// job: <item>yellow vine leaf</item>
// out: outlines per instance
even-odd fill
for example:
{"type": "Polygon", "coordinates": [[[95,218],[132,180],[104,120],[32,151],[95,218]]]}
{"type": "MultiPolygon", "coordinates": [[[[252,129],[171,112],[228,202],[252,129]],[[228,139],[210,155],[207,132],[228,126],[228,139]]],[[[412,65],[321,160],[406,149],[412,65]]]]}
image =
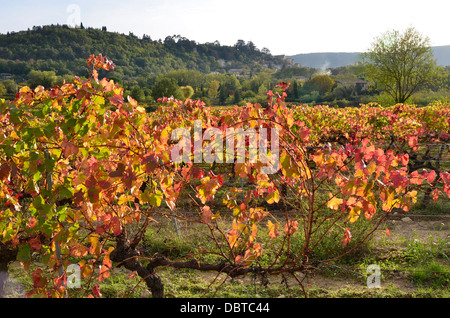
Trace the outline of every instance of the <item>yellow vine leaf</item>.
{"type": "Polygon", "coordinates": [[[338,210],[340,205],[343,203],[343,199],[342,199],[335,197],[332,196],[330,192],[329,197],[330,195],[330,199],[327,204],[327,207],[334,210],[338,210]]]}

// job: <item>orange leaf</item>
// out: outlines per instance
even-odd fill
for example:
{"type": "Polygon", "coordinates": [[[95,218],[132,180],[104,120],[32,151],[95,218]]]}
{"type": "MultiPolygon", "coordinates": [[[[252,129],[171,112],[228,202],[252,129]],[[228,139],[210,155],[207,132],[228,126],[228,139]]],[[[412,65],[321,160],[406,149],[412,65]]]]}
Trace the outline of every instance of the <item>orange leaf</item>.
{"type": "Polygon", "coordinates": [[[417,144],[418,146],[418,137],[416,136],[410,136],[408,140],[408,145],[412,148],[414,149],[412,150],[416,150],[418,149],[417,144]]]}
{"type": "Polygon", "coordinates": [[[228,232],[227,237],[228,241],[231,248],[235,248],[238,246],[238,242],[239,226],[235,219],[233,222],[232,229],[228,232]]]}
{"type": "Polygon", "coordinates": [[[437,201],[439,197],[439,191],[438,189],[434,189],[432,193],[433,198],[434,202],[438,202],[437,201]]]}
{"type": "Polygon", "coordinates": [[[114,81],[110,80],[109,82],[106,78],[103,78],[101,82],[100,82],[103,88],[103,92],[106,93],[113,91],[114,87],[114,81]]]}
{"type": "Polygon", "coordinates": [[[92,234],[88,239],[88,240],[91,244],[90,248],[89,249],[89,253],[94,255],[98,255],[100,252],[100,248],[101,248],[99,240],[99,236],[96,234],[92,234]]]}
{"type": "Polygon", "coordinates": [[[70,156],[79,152],[79,148],[72,143],[70,142],[66,142],[62,144],[61,147],[62,148],[64,157],[68,158],[70,156]]]}
{"type": "Polygon", "coordinates": [[[127,97],[127,98],[130,105],[136,108],[137,106],[138,108],[138,104],[137,101],[130,96],[127,97]]]}
{"type": "Polygon", "coordinates": [[[213,215],[209,206],[203,206],[202,209],[202,215],[201,219],[202,223],[208,224],[212,219],[213,215]]]}
{"type": "Polygon", "coordinates": [[[273,239],[277,237],[279,235],[278,230],[279,225],[278,223],[274,224],[269,220],[267,224],[267,225],[269,229],[269,236],[273,239]]]}
{"type": "Polygon", "coordinates": [[[70,248],[70,255],[74,257],[80,258],[86,256],[88,253],[89,249],[85,246],[79,243],[75,242],[74,242],[70,245],[72,245],[70,248]]]}
{"type": "Polygon", "coordinates": [[[285,225],[285,229],[284,227],[285,232],[289,235],[292,235],[297,231],[298,227],[298,221],[292,221],[288,220],[285,225]]]}
{"type": "Polygon", "coordinates": [[[27,227],[29,229],[34,228],[37,222],[36,217],[35,219],[34,217],[30,219],[28,224],[27,227]]]}
{"type": "Polygon", "coordinates": [[[322,150],[320,150],[314,155],[312,155],[312,157],[313,161],[317,164],[316,165],[320,166],[322,163],[324,159],[324,155],[322,150]]]}
{"type": "Polygon", "coordinates": [[[434,181],[436,177],[436,172],[433,170],[429,172],[427,177],[427,181],[430,183],[434,181]]]}
{"type": "Polygon", "coordinates": [[[409,156],[408,154],[404,154],[399,156],[401,160],[401,162],[403,166],[407,166],[409,161],[409,156]]]}
{"type": "Polygon", "coordinates": [[[98,74],[97,70],[94,69],[92,75],[95,81],[98,82],[98,74]]]}
{"type": "Polygon", "coordinates": [[[346,228],[344,232],[344,238],[342,240],[343,245],[346,246],[351,240],[351,238],[352,236],[350,231],[349,228],[346,228]]]}
{"type": "Polygon", "coordinates": [[[247,163],[236,163],[235,166],[235,171],[237,175],[242,178],[246,178],[247,176],[251,174],[251,164],[247,163]]]}
{"type": "Polygon", "coordinates": [[[421,185],[423,183],[423,179],[420,177],[418,172],[417,171],[413,171],[410,175],[410,183],[414,185],[421,185]]]}
{"type": "Polygon", "coordinates": [[[343,203],[343,199],[340,199],[336,197],[332,197],[331,193],[330,195],[330,199],[327,204],[327,207],[334,210],[338,210],[340,205],[343,203]]]}
{"type": "Polygon", "coordinates": [[[109,277],[110,275],[110,268],[104,265],[101,265],[100,270],[99,276],[98,278],[99,282],[100,282],[104,281],[102,280],[109,277]]]}

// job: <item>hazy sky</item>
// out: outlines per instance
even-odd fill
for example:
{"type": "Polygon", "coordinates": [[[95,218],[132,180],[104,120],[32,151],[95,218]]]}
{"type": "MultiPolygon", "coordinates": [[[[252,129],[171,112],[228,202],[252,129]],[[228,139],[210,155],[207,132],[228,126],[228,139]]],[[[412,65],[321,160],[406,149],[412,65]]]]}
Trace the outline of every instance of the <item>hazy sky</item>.
{"type": "Polygon", "coordinates": [[[11,1],[0,0],[0,33],[25,30],[36,25],[63,24],[72,24],[80,20],[84,25],[99,28],[106,25],[108,30],[127,34],[131,31],[140,38],[145,33],[153,39],[163,39],[169,35],[180,35],[200,43],[218,41],[224,45],[234,45],[238,39],[253,41],[258,48],[268,47],[273,54],[282,54],[291,55],[299,53],[320,52],[357,52],[365,51],[376,36],[389,29],[403,30],[412,25],[420,32],[430,37],[432,45],[450,45],[450,35],[449,0],[378,0],[374,1],[354,0],[285,0],[279,1],[267,0],[121,0],[98,1],[94,0],[51,0],[31,1],[27,0],[11,1]]]}

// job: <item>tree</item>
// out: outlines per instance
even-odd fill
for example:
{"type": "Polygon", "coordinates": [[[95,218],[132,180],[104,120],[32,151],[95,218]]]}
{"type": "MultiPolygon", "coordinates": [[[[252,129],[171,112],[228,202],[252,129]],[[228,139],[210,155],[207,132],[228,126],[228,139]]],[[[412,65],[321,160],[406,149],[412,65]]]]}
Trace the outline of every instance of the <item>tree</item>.
{"type": "Polygon", "coordinates": [[[270,55],[271,53],[269,49],[265,47],[263,48],[262,48],[261,52],[264,54],[270,55]]]}
{"type": "Polygon", "coordinates": [[[257,51],[257,48],[255,44],[251,41],[247,42],[247,47],[250,52],[257,51]]]}
{"type": "Polygon", "coordinates": [[[180,88],[178,85],[176,80],[169,78],[163,77],[160,79],[153,85],[152,90],[152,96],[155,100],[156,99],[164,97],[173,97],[177,99],[181,99],[183,96],[180,88]]]}
{"type": "Polygon", "coordinates": [[[317,75],[309,81],[310,86],[311,84],[312,90],[318,90],[321,95],[325,95],[325,94],[330,92],[335,84],[335,82],[330,76],[326,75],[317,75]]]}
{"type": "Polygon", "coordinates": [[[297,81],[294,81],[293,86],[293,98],[297,100],[299,97],[299,90],[297,81]]]}
{"type": "Polygon", "coordinates": [[[244,40],[241,39],[240,38],[234,46],[237,50],[241,50],[246,47],[246,44],[244,40]]]}
{"type": "Polygon", "coordinates": [[[44,86],[45,88],[49,88],[53,86],[57,83],[57,77],[55,72],[53,71],[36,71],[34,70],[29,73],[28,78],[29,76],[28,85],[33,89],[40,85],[44,86]]]}
{"type": "Polygon", "coordinates": [[[258,95],[265,96],[267,95],[268,90],[264,84],[260,84],[262,85],[258,88],[258,95]]]}
{"type": "Polygon", "coordinates": [[[13,80],[6,80],[1,83],[2,84],[3,84],[7,90],[7,94],[15,94],[17,91],[17,85],[15,81],[13,80]]]}
{"type": "Polygon", "coordinates": [[[395,103],[405,103],[408,98],[423,85],[427,84],[432,78],[436,68],[436,63],[433,57],[433,53],[430,43],[430,39],[421,35],[412,27],[409,27],[403,34],[395,30],[386,32],[377,38],[376,38],[368,52],[363,54],[367,64],[367,77],[374,82],[378,89],[386,92],[394,99],[395,103]]]}
{"type": "Polygon", "coordinates": [[[242,99],[241,92],[238,90],[236,90],[234,96],[234,102],[235,104],[239,104],[240,103],[242,99]]]}
{"type": "Polygon", "coordinates": [[[131,91],[131,92],[130,96],[137,101],[141,103],[145,102],[146,96],[145,97],[145,92],[143,88],[139,86],[134,86],[131,91]]]}
{"type": "Polygon", "coordinates": [[[208,96],[212,99],[214,99],[218,97],[219,95],[220,82],[216,80],[212,80],[214,81],[211,81],[210,86],[208,90],[208,96]]]}
{"type": "Polygon", "coordinates": [[[0,97],[4,96],[4,94],[5,96],[7,92],[7,88],[1,83],[0,84],[0,97]]]}
{"type": "Polygon", "coordinates": [[[219,94],[219,102],[221,105],[225,105],[226,101],[226,100],[228,96],[226,89],[224,85],[220,85],[219,94]]]}

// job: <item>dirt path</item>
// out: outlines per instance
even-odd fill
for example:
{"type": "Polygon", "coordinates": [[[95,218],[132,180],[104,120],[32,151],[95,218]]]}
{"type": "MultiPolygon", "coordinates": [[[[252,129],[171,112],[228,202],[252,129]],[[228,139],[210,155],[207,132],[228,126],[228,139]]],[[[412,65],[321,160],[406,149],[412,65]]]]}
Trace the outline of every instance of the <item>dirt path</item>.
{"type": "Polygon", "coordinates": [[[404,239],[409,240],[419,239],[424,241],[432,239],[445,239],[449,240],[450,236],[450,217],[436,216],[426,216],[404,215],[391,217],[386,223],[386,226],[390,229],[392,236],[392,240],[404,239]]]}

